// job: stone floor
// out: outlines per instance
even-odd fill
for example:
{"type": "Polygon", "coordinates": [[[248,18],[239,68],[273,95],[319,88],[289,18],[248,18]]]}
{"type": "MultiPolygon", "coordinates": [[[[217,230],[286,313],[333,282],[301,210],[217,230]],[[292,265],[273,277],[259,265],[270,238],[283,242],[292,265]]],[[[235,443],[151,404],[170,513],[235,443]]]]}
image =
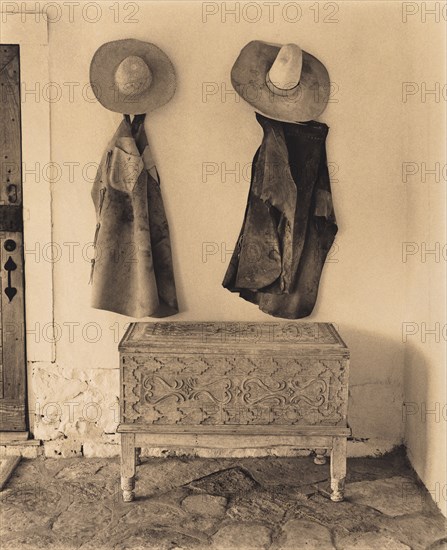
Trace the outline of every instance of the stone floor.
{"type": "Polygon", "coordinates": [[[295,458],[232,459],[168,458],[143,459],[137,475],[137,499],[132,503],[122,503],[119,487],[119,465],[117,459],[23,459],[0,496],[1,504],[0,529],[2,550],[38,549],[126,550],[161,549],[251,549],[288,550],[311,549],[414,550],[447,548],[445,521],[423,489],[417,484],[414,474],[401,453],[394,453],[381,458],[349,460],[345,502],[334,503],[327,499],[328,465],[315,466],[311,457],[295,458]]]}

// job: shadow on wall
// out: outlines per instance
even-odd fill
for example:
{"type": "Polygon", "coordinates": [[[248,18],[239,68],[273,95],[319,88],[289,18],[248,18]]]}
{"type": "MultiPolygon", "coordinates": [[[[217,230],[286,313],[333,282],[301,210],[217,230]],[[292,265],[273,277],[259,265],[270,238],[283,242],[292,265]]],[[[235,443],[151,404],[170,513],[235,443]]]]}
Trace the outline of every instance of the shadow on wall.
{"type": "Polygon", "coordinates": [[[378,455],[389,451],[402,444],[404,431],[403,412],[403,387],[404,345],[399,339],[394,340],[371,332],[360,331],[353,327],[343,326],[340,332],[351,352],[348,422],[352,430],[352,437],[348,452],[350,456],[378,455]]]}
{"type": "MultiPolygon", "coordinates": [[[[405,433],[405,441],[409,449],[409,457],[418,474],[431,491],[430,484],[435,492],[437,486],[441,487],[445,483],[444,479],[435,479],[440,474],[445,478],[445,449],[442,445],[442,440],[446,438],[445,428],[447,419],[447,404],[436,399],[433,389],[439,394],[445,391],[445,376],[433,384],[433,380],[437,370],[433,364],[432,348],[427,341],[426,345],[426,352],[414,343],[408,341],[406,345],[404,378],[405,398],[402,417],[405,433]],[[440,449],[444,448],[444,452],[440,454],[436,450],[435,444],[440,449]],[[434,463],[433,457],[437,458],[438,464],[434,463]]],[[[444,344],[436,343],[437,347],[444,344]]]]}

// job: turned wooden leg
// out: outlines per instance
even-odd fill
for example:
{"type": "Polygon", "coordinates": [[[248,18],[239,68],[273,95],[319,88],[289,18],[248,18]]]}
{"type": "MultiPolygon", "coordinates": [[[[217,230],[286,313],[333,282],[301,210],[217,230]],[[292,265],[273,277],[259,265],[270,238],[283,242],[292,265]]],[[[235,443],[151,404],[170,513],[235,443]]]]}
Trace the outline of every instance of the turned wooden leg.
{"type": "Polygon", "coordinates": [[[316,449],[315,452],[315,456],[313,460],[315,464],[319,465],[323,465],[326,464],[327,460],[325,455],[326,451],[325,449],[316,449]]]}
{"type": "Polygon", "coordinates": [[[121,487],[123,495],[123,500],[126,502],[130,502],[134,500],[135,496],[135,491],[134,493],[135,485],[136,462],[135,443],[135,434],[122,433],[121,436],[121,487]]]}
{"type": "Polygon", "coordinates": [[[331,452],[330,474],[331,476],[331,488],[332,492],[331,496],[331,500],[338,503],[344,499],[344,489],[346,474],[346,457],[347,441],[346,437],[333,437],[333,446],[331,452]]]}
{"type": "Polygon", "coordinates": [[[135,458],[136,466],[142,465],[141,464],[141,447],[136,447],[135,450],[135,458]]]}

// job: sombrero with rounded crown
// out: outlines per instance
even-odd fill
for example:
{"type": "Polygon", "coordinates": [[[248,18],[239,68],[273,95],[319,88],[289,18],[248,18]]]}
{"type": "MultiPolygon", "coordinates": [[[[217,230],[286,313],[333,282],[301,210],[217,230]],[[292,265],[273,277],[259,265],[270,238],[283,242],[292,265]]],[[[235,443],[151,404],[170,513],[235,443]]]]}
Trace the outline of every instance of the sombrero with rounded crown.
{"type": "Polygon", "coordinates": [[[168,56],[154,44],[134,39],[125,39],[104,43],[95,53],[90,64],[90,82],[95,95],[100,103],[111,111],[128,114],[141,114],[150,112],[168,102],[174,94],[176,86],[176,77],[174,68],[168,56]]]}

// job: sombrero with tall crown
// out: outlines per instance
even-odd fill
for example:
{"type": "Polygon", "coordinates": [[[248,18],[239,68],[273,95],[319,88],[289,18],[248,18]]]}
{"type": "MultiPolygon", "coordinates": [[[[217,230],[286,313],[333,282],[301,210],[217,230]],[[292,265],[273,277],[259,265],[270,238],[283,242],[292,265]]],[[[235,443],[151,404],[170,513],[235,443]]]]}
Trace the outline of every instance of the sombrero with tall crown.
{"type": "Polygon", "coordinates": [[[231,82],[238,94],[259,112],[267,117],[288,122],[304,122],[317,118],[325,109],[329,98],[330,88],[330,81],[327,69],[317,58],[303,50],[297,44],[287,44],[282,46],[261,41],[251,41],[241,51],[231,71],[231,82]]]}

